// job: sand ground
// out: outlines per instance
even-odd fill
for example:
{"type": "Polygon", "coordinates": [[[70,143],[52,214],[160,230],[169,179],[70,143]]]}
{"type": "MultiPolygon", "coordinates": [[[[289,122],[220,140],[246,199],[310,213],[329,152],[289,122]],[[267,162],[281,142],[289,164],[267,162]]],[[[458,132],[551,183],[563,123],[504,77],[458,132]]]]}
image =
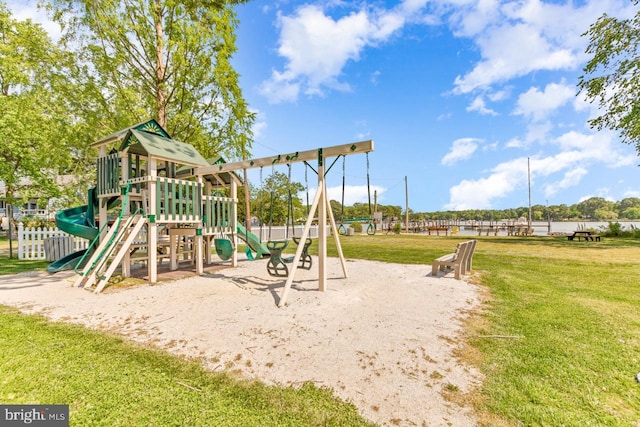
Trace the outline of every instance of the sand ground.
{"type": "Polygon", "coordinates": [[[99,295],[71,286],[74,276],[70,273],[32,273],[0,277],[0,304],[15,306],[28,313],[40,313],[54,320],[72,322],[123,335],[135,341],[160,347],[174,354],[199,358],[207,369],[218,371],[228,369],[270,384],[298,386],[307,381],[332,389],[337,397],[353,403],[363,416],[381,425],[471,426],[477,424],[471,410],[447,401],[441,392],[455,387],[463,393],[478,385],[482,378],[476,370],[463,364],[453,354],[459,344],[464,317],[479,306],[480,292],[473,284],[447,276],[431,277],[429,265],[404,265],[356,260],[347,261],[348,278],[343,278],[338,259],[328,259],[328,290],[317,291],[317,269],[298,271],[285,307],[277,307],[284,281],[266,274],[266,261],[241,261],[238,268],[223,268],[203,276],[122,289],[112,288],[99,295]]]}

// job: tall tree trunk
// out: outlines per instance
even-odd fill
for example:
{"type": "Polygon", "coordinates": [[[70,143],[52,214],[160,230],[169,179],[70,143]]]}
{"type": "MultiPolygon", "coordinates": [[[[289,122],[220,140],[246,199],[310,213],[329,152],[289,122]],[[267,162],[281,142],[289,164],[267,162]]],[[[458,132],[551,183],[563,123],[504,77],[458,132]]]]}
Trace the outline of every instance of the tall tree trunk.
{"type": "Polygon", "coordinates": [[[160,1],[156,0],[155,3],[155,21],[156,43],[156,64],[155,68],[156,82],[156,99],[158,123],[165,129],[167,128],[166,93],[165,78],[166,69],[164,63],[164,38],[162,15],[162,5],[160,1]]]}

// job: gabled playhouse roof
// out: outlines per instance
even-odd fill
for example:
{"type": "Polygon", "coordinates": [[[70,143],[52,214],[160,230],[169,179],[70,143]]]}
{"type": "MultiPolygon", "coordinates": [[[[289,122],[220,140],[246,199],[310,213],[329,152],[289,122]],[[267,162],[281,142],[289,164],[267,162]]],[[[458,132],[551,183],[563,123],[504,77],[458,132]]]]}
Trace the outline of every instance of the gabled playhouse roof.
{"type": "Polygon", "coordinates": [[[92,147],[96,148],[100,146],[124,139],[128,132],[133,129],[155,134],[162,136],[166,138],[170,138],[170,135],[159,125],[155,119],[151,119],[123,129],[113,133],[91,144],[92,147]]]}
{"type": "Polygon", "coordinates": [[[208,166],[207,162],[197,150],[191,145],[174,140],[155,134],[149,133],[134,129],[130,129],[124,138],[123,142],[119,150],[123,152],[126,148],[131,154],[148,155],[158,160],[171,162],[191,166],[208,166]]]}

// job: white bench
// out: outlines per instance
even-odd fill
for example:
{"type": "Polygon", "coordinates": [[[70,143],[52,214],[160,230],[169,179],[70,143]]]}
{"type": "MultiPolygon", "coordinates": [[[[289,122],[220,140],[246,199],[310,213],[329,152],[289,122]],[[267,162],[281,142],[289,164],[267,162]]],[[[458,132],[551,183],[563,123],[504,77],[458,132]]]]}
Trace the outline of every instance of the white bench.
{"type": "Polygon", "coordinates": [[[438,258],[432,263],[432,276],[437,276],[439,270],[446,273],[447,269],[453,269],[455,279],[460,279],[461,275],[465,275],[472,270],[472,260],[477,241],[475,239],[458,244],[454,253],[445,255],[438,258]]]}

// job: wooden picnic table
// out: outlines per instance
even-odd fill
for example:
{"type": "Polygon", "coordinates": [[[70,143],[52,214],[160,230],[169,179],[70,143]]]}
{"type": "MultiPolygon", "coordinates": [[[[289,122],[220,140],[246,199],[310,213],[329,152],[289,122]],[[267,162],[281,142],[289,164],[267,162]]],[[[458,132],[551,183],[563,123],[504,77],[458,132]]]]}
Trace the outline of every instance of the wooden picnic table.
{"type": "Polygon", "coordinates": [[[576,230],[572,234],[567,236],[568,240],[572,241],[576,239],[579,241],[584,238],[585,241],[599,241],[601,240],[600,235],[594,234],[593,235],[590,231],[584,230],[576,230]]]}

